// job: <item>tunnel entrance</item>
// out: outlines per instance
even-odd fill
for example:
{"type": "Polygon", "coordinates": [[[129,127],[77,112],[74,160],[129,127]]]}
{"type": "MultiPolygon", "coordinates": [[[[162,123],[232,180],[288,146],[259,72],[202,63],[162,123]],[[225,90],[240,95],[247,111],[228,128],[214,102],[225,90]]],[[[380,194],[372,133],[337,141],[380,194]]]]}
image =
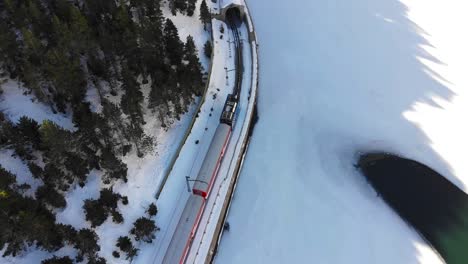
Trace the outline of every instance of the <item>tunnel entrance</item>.
{"type": "Polygon", "coordinates": [[[226,12],[226,16],[227,20],[229,20],[233,19],[235,21],[241,21],[241,13],[239,9],[240,8],[234,7],[230,7],[226,12]]]}
{"type": "Polygon", "coordinates": [[[245,12],[244,7],[236,4],[229,4],[221,9],[220,16],[219,14],[219,19],[229,23],[230,20],[235,21],[238,23],[242,23],[242,20],[243,22],[245,16],[245,12]]]}

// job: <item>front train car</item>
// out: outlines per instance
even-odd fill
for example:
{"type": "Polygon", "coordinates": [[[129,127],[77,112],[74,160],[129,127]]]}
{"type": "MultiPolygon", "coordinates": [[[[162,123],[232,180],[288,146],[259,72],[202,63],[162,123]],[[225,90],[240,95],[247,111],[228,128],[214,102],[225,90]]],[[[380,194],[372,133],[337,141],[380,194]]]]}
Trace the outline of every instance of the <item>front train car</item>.
{"type": "Polygon", "coordinates": [[[228,94],[220,119],[220,123],[218,126],[211,143],[207,154],[204,160],[196,181],[192,189],[194,195],[199,195],[206,199],[210,192],[215,179],[216,179],[217,174],[226,149],[228,145],[235,118],[238,103],[236,95],[228,94]]]}

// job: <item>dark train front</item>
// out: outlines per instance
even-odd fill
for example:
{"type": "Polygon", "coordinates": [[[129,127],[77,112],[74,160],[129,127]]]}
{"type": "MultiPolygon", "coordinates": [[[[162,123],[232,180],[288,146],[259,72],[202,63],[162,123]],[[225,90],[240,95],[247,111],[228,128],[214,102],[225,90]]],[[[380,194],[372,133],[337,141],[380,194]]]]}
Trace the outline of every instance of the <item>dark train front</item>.
{"type": "Polygon", "coordinates": [[[237,95],[231,94],[230,93],[227,97],[222,114],[221,113],[220,122],[222,123],[230,125],[228,126],[233,126],[235,116],[237,108],[238,100],[238,99],[237,95]]]}

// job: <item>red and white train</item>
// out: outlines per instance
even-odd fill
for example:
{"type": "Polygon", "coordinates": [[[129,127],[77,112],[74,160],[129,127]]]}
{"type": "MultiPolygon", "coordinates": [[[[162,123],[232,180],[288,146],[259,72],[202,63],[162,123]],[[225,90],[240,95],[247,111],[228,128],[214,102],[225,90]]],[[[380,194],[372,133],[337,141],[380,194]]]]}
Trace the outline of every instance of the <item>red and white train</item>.
{"type": "Polygon", "coordinates": [[[210,145],[192,190],[193,194],[189,199],[183,212],[164,258],[163,263],[172,264],[177,263],[181,264],[185,263],[189,251],[195,235],[199,226],[201,218],[206,206],[206,200],[209,196],[216,178],[226,150],[228,146],[236,113],[238,102],[237,95],[229,94],[226,100],[223,111],[220,118],[220,123],[217,128],[210,145]]]}

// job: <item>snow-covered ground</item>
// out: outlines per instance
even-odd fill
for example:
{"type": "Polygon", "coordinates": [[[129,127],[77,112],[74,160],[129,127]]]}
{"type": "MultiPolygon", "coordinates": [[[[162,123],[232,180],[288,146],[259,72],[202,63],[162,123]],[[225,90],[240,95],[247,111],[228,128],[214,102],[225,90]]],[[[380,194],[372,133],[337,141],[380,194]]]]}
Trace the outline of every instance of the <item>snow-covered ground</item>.
{"type": "Polygon", "coordinates": [[[462,1],[390,0],[321,1],[299,0],[285,1],[281,0],[259,1],[248,1],[260,42],[259,121],[256,126],[228,219],[231,227],[229,232],[225,232],[216,259],[217,263],[401,263],[438,263],[442,262],[424,241],[381,201],[353,166],[359,152],[373,150],[391,151],[420,161],[439,171],[466,192],[468,180],[468,164],[464,160],[464,151],[468,148],[467,129],[464,120],[468,110],[468,74],[468,37],[464,33],[468,18],[465,14],[468,4],[462,1]]]}
{"type": "MultiPolygon", "coordinates": [[[[115,224],[110,217],[103,225],[96,228],[101,248],[99,255],[105,257],[109,263],[129,263],[124,257],[117,259],[112,256],[117,238],[128,234],[135,220],[144,215],[150,203],[156,202],[154,196],[171,159],[189,126],[192,117],[197,107],[192,104],[188,113],[172,123],[169,129],[162,128],[158,118],[150,110],[145,111],[145,133],[155,138],[156,145],[153,151],[141,159],[133,152],[122,159],[128,165],[128,183],[119,182],[113,185],[113,191],[128,196],[129,204],[125,205],[119,204],[119,211],[123,214],[125,221],[121,224],[115,224]]],[[[2,85],[3,93],[0,97],[0,109],[13,121],[17,121],[21,116],[26,115],[41,123],[44,119],[49,119],[69,130],[75,129],[71,119],[71,115],[53,114],[52,109],[39,102],[31,95],[26,95],[18,83],[11,80],[2,85]]],[[[85,220],[84,212],[82,208],[84,199],[98,199],[100,188],[109,186],[103,185],[100,179],[100,171],[93,170],[89,174],[87,184],[82,188],[76,186],[66,195],[67,207],[63,210],[57,213],[57,221],[66,224],[70,224],[76,228],[91,227],[85,220]]],[[[203,68],[208,71],[210,62],[203,53],[203,46],[210,37],[209,31],[204,31],[199,16],[199,6],[202,0],[198,0],[196,13],[191,17],[181,15],[173,16],[167,10],[163,9],[165,16],[170,18],[178,28],[181,40],[185,42],[187,35],[193,36],[203,68]]],[[[166,239],[170,242],[170,237],[161,235],[169,223],[164,221],[164,215],[172,213],[180,201],[171,196],[157,202],[159,213],[155,220],[162,231],[156,233],[157,240],[151,244],[142,243],[137,245],[140,255],[132,263],[151,263],[155,250],[159,248],[162,240],[166,239]]],[[[211,99],[221,85],[214,84],[207,96],[207,101],[200,114],[200,118],[205,120],[203,124],[201,122],[194,137],[202,142],[210,138],[202,135],[213,133],[214,129],[207,120],[218,120],[221,110],[214,106],[223,104],[226,96],[211,99]],[[215,108],[210,118],[211,107],[215,108]],[[205,126],[210,129],[205,132],[205,126]]],[[[27,166],[18,159],[11,156],[13,152],[9,150],[1,150],[0,155],[0,163],[3,167],[18,175],[18,183],[30,183],[34,189],[42,183],[32,178],[27,166]]],[[[17,258],[8,257],[0,259],[0,263],[35,263],[51,256],[52,254],[32,248],[27,252],[17,258]]],[[[99,102],[96,87],[90,87],[86,100],[91,102],[94,111],[100,112],[101,107],[99,102]]],[[[75,253],[74,249],[67,247],[54,254],[59,256],[68,255],[73,257],[75,253]]],[[[225,70],[221,66],[218,70],[224,84],[225,70]]],[[[145,98],[149,92],[149,83],[142,88],[145,98]]],[[[118,97],[107,98],[112,101],[118,102],[118,97]]],[[[194,138],[189,144],[195,145],[194,138]]],[[[33,195],[32,189],[28,194],[33,195]]],[[[199,154],[194,151],[193,156],[199,154]]],[[[190,149],[199,150],[193,147],[190,149]]],[[[174,188],[169,185],[169,189],[174,188]]]]}
{"type": "Polygon", "coordinates": [[[47,119],[52,121],[69,130],[74,130],[75,128],[70,115],[66,115],[59,113],[54,114],[51,107],[39,102],[33,95],[24,93],[27,91],[17,82],[9,79],[7,82],[1,85],[3,92],[0,96],[0,109],[11,121],[16,122],[23,116],[27,116],[40,123],[47,119]]]}

